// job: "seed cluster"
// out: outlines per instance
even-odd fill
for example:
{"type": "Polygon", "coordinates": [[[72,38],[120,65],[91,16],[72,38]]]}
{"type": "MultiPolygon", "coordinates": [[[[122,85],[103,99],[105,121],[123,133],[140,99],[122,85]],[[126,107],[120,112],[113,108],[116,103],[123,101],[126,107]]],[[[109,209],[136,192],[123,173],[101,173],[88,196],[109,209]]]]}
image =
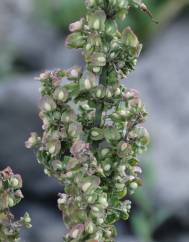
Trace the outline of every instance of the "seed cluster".
{"type": "Polygon", "coordinates": [[[43,134],[40,138],[36,133],[32,133],[26,144],[27,148],[36,147],[38,162],[44,166],[44,170],[47,175],[55,177],[63,184],[64,193],[59,194],[58,205],[63,214],[64,222],[69,231],[64,238],[64,242],[113,242],[116,234],[115,222],[121,219],[128,220],[131,204],[126,195],[133,193],[142,183],[140,176],[142,171],[138,164],[137,155],[145,151],[149,143],[149,134],[142,124],[145,120],[147,114],[137,91],[126,87],[120,83],[135,67],[142,46],[133,31],[128,27],[120,34],[116,21],[117,16],[124,20],[131,5],[139,7],[144,11],[144,4],[137,0],[130,1],[122,0],[86,0],[87,16],[71,24],[69,28],[71,32],[66,39],[66,47],[71,48],[77,48],[81,50],[86,62],[85,68],[76,67],[66,70],[47,71],[39,76],[41,97],[40,105],[40,117],[43,123],[43,134]]]}
{"type": "Polygon", "coordinates": [[[23,197],[23,195],[20,189],[22,188],[22,180],[20,176],[16,174],[16,175],[12,172],[11,168],[7,167],[7,168],[1,171],[0,172],[0,241],[5,242],[11,242],[20,241],[19,238],[20,230],[22,227],[31,228],[31,223],[30,225],[31,220],[28,213],[25,213],[23,217],[19,218],[21,219],[15,222],[13,214],[10,211],[10,209],[19,203],[23,197]]]}

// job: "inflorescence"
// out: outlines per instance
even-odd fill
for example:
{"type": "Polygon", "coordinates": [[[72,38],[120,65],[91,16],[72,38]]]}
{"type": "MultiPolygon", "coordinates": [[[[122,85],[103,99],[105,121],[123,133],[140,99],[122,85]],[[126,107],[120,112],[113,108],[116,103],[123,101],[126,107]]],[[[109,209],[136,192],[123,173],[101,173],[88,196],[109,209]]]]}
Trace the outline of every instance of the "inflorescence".
{"type": "Polygon", "coordinates": [[[17,174],[15,175],[12,171],[10,167],[7,167],[7,168],[1,171],[0,172],[0,241],[3,242],[11,242],[20,241],[20,230],[22,227],[31,228],[31,223],[30,225],[31,220],[29,214],[27,213],[17,221],[14,220],[14,216],[11,212],[10,209],[15,206],[22,200],[23,196],[23,195],[20,189],[22,188],[22,181],[21,176],[17,174]]]}
{"type": "Polygon", "coordinates": [[[73,67],[67,70],[47,71],[39,76],[41,97],[40,105],[40,117],[43,122],[43,134],[41,138],[36,133],[32,133],[26,144],[26,148],[37,147],[37,161],[43,165],[45,173],[58,179],[63,186],[64,193],[59,194],[58,205],[63,214],[65,224],[68,230],[64,238],[64,242],[113,242],[116,234],[115,222],[121,219],[128,220],[131,204],[126,195],[133,193],[142,183],[140,176],[141,172],[137,155],[145,151],[149,143],[149,135],[147,131],[142,125],[147,115],[143,104],[136,90],[127,88],[121,84],[121,80],[127,77],[130,72],[134,70],[142,46],[133,31],[128,27],[120,34],[116,20],[118,18],[125,19],[131,6],[135,6],[146,12],[149,12],[141,0],[128,1],[124,0],[86,0],[87,16],[71,24],[69,28],[71,32],[66,39],[66,47],[71,48],[81,49],[86,65],[83,69],[79,67],[73,67]]]}

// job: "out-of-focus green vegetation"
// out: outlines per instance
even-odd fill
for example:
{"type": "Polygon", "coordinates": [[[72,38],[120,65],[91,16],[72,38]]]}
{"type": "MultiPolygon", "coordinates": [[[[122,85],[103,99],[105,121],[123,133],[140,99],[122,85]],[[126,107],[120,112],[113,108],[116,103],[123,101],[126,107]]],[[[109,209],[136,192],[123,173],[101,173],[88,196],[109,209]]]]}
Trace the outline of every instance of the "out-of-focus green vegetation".
{"type": "Polygon", "coordinates": [[[39,16],[44,20],[48,21],[60,29],[64,31],[66,31],[68,27],[69,24],[75,20],[78,20],[80,17],[85,15],[85,9],[84,0],[35,0],[36,9],[36,13],[38,17],[39,16]]]}
{"type": "MultiPolygon", "coordinates": [[[[135,9],[132,10],[124,23],[120,23],[121,28],[126,25],[130,25],[135,31],[142,41],[146,40],[152,33],[160,28],[160,27],[168,22],[176,15],[186,6],[189,5],[189,0],[144,0],[145,4],[148,6],[154,17],[159,23],[158,25],[154,24],[145,13],[143,14],[135,9]]],[[[70,22],[76,20],[85,14],[84,0],[72,0],[74,1],[66,0],[57,0],[53,1],[49,0],[35,0],[36,5],[38,10],[38,14],[40,15],[45,19],[46,19],[61,30],[66,31],[68,26],[70,22]]]]}
{"type": "Polygon", "coordinates": [[[153,235],[155,231],[170,215],[169,211],[160,209],[155,204],[155,199],[154,195],[155,187],[156,182],[155,169],[152,162],[146,161],[143,168],[144,182],[145,183],[142,189],[139,190],[134,196],[134,201],[137,207],[137,208],[133,213],[131,216],[131,225],[133,233],[138,237],[141,242],[152,242],[153,240],[153,235]]]}

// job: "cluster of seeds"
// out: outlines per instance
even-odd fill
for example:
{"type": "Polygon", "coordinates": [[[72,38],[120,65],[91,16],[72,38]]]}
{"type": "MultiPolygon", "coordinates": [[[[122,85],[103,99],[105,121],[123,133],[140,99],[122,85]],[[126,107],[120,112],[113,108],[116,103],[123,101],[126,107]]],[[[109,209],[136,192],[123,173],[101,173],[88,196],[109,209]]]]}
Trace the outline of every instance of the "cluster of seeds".
{"type": "Polygon", "coordinates": [[[71,33],[66,40],[66,46],[70,48],[78,48],[82,50],[86,64],[85,68],[76,67],[66,70],[47,71],[39,76],[41,97],[40,105],[40,117],[43,123],[43,134],[40,138],[36,133],[32,133],[26,144],[27,148],[36,147],[38,162],[44,166],[44,170],[47,175],[56,177],[63,185],[65,193],[59,194],[58,205],[63,214],[65,224],[69,231],[64,238],[64,242],[113,242],[116,234],[115,222],[121,219],[128,220],[131,203],[126,196],[133,193],[142,183],[140,176],[142,171],[138,164],[137,155],[145,151],[149,143],[149,135],[146,129],[142,126],[147,114],[137,91],[125,87],[120,81],[130,73],[134,68],[141,49],[141,45],[132,30],[128,27],[120,34],[116,21],[117,16],[123,20],[131,6],[139,7],[145,12],[145,5],[139,0],[128,1],[124,0],[86,0],[87,16],[69,25],[71,33]]]}
{"type": "Polygon", "coordinates": [[[31,220],[28,213],[25,213],[23,217],[19,218],[21,219],[15,222],[13,214],[10,211],[10,209],[20,202],[23,197],[23,195],[20,189],[22,188],[22,180],[20,176],[21,175],[16,175],[12,172],[11,168],[7,167],[7,168],[1,171],[0,172],[0,241],[4,242],[8,241],[9,242],[21,241],[19,239],[20,230],[22,227],[31,228],[31,223],[30,225],[31,220]]]}

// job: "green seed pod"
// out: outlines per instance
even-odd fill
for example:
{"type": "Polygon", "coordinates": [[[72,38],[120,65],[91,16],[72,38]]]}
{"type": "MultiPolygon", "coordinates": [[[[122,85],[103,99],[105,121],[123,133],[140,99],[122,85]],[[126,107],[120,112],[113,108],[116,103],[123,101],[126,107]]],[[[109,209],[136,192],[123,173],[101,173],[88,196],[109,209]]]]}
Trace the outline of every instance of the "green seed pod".
{"type": "Polygon", "coordinates": [[[61,210],[63,210],[66,203],[68,199],[68,196],[66,194],[60,193],[59,192],[59,197],[57,201],[59,210],[63,211],[61,210]]]}
{"type": "Polygon", "coordinates": [[[130,182],[130,187],[132,190],[136,190],[138,188],[138,184],[136,182],[132,182],[131,184],[130,182]]]}
{"type": "Polygon", "coordinates": [[[102,218],[97,218],[97,221],[96,219],[97,224],[101,224],[100,225],[104,223],[104,219],[102,218]]]}
{"type": "Polygon", "coordinates": [[[120,218],[120,214],[117,212],[112,212],[110,213],[109,213],[106,220],[108,224],[113,224],[119,220],[120,218]]]}
{"type": "Polygon", "coordinates": [[[95,232],[96,228],[95,224],[91,221],[93,220],[87,220],[85,223],[85,231],[90,234],[93,234],[95,232]]]}
{"type": "Polygon", "coordinates": [[[96,176],[89,176],[91,177],[87,177],[83,178],[80,185],[83,192],[88,193],[88,194],[96,190],[100,183],[100,178],[96,176]]]}
{"type": "Polygon", "coordinates": [[[101,71],[101,67],[93,67],[92,69],[94,73],[99,73],[101,71]]]}
{"type": "Polygon", "coordinates": [[[97,198],[98,197],[96,193],[91,193],[90,195],[89,193],[88,197],[86,193],[86,199],[89,204],[94,204],[96,202],[97,198]]]}
{"type": "Polygon", "coordinates": [[[100,85],[96,88],[95,93],[96,98],[104,98],[105,94],[105,90],[103,85],[100,85]]]}
{"type": "Polygon", "coordinates": [[[105,209],[108,207],[107,194],[106,195],[105,193],[101,195],[98,200],[98,203],[105,209]]]}
{"type": "Polygon", "coordinates": [[[113,39],[111,42],[111,48],[113,51],[117,51],[120,47],[120,44],[118,40],[117,39],[113,39]]]}
{"type": "Polygon", "coordinates": [[[80,136],[82,132],[82,125],[79,123],[71,123],[70,125],[69,123],[68,134],[73,138],[75,138],[80,136]]]}
{"type": "Polygon", "coordinates": [[[73,169],[80,164],[80,161],[79,160],[74,158],[70,158],[67,164],[66,169],[68,171],[73,169]]]}
{"type": "Polygon", "coordinates": [[[105,159],[101,161],[104,173],[107,175],[109,175],[112,169],[112,164],[113,162],[111,158],[105,158],[105,159]]]}
{"type": "Polygon", "coordinates": [[[115,97],[119,97],[120,96],[122,92],[120,88],[116,88],[114,93],[115,97]]]}
{"type": "Polygon", "coordinates": [[[97,231],[94,237],[94,241],[98,240],[96,241],[102,241],[103,233],[104,232],[98,231],[97,231]]]}
{"type": "Polygon", "coordinates": [[[106,34],[111,35],[115,34],[115,33],[117,30],[117,24],[115,20],[108,20],[107,22],[106,20],[105,29],[106,34]]]}
{"type": "Polygon", "coordinates": [[[104,131],[104,134],[105,138],[108,143],[112,143],[112,142],[120,140],[121,136],[118,130],[118,129],[112,127],[108,127],[110,128],[106,128],[104,131]]]}
{"type": "Polygon", "coordinates": [[[8,200],[8,206],[11,207],[15,206],[15,203],[13,198],[9,197],[8,200]]]}
{"type": "Polygon", "coordinates": [[[106,57],[104,53],[96,52],[95,52],[91,55],[87,56],[86,61],[90,63],[93,67],[102,67],[106,65],[106,57]]]}
{"type": "Polygon", "coordinates": [[[76,121],[77,117],[75,113],[73,112],[75,111],[69,110],[64,112],[63,113],[61,117],[61,121],[65,123],[73,122],[76,121]]]}
{"type": "Polygon", "coordinates": [[[49,141],[46,145],[47,150],[49,153],[50,154],[53,156],[55,156],[60,152],[61,148],[61,144],[59,140],[51,140],[53,141],[49,141]]]}
{"type": "Polygon", "coordinates": [[[99,128],[95,128],[91,129],[91,139],[95,141],[102,140],[104,137],[103,130],[99,128]]]}
{"type": "Polygon", "coordinates": [[[115,112],[110,115],[110,116],[112,120],[116,122],[117,121],[121,121],[121,116],[116,112],[115,112]]]}
{"type": "Polygon", "coordinates": [[[42,97],[40,101],[40,105],[39,105],[41,110],[45,112],[49,112],[55,110],[56,108],[56,104],[53,99],[49,96],[45,96],[43,97],[42,97]]]}
{"type": "Polygon", "coordinates": [[[91,43],[87,43],[85,47],[86,52],[91,52],[93,49],[93,45],[91,43]]]}
{"type": "Polygon", "coordinates": [[[125,43],[127,45],[131,47],[136,48],[139,46],[139,41],[137,37],[131,29],[132,28],[128,27],[122,32],[122,39],[125,43]]]}
{"type": "Polygon", "coordinates": [[[22,180],[20,176],[18,175],[14,175],[16,176],[11,177],[10,181],[10,185],[14,188],[21,188],[22,186],[22,180]]]}
{"type": "Polygon", "coordinates": [[[112,154],[109,152],[111,151],[110,148],[102,148],[100,152],[101,157],[104,158],[112,154]]]}
{"type": "Polygon", "coordinates": [[[66,89],[62,87],[57,87],[59,88],[56,88],[53,95],[54,99],[55,99],[61,102],[66,102],[68,99],[69,95],[66,89]]]}
{"type": "Polygon", "coordinates": [[[121,158],[128,156],[128,155],[130,152],[131,148],[129,144],[123,141],[120,141],[117,147],[117,155],[121,158]]]}
{"type": "Polygon", "coordinates": [[[123,191],[124,187],[125,189],[125,184],[123,183],[117,183],[116,182],[115,187],[117,190],[118,191],[123,191]]]}
{"type": "Polygon", "coordinates": [[[91,13],[87,16],[87,20],[88,22],[89,28],[99,31],[104,31],[105,27],[106,14],[105,13],[103,10],[97,10],[93,13],[91,13]]]}
{"type": "Polygon", "coordinates": [[[52,162],[52,166],[54,171],[61,171],[63,167],[62,164],[63,163],[59,160],[53,160],[52,162]]]}
{"type": "Polygon", "coordinates": [[[85,50],[86,48],[86,53],[85,51],[86,56],[90,56],[95,50],[97,48],[101,47],[102,45],[102,40],[98,34],[96,33],[90,33],[87,40],[87,44],[85,50]]]}
{"type": "Polygon", "coordinates": [[[26,224],[27,224],[31,223],[31,219],[29,213],[25,213],[23,219],[26,224]]]}
{"type": "Polygon", "coordinates": [[[130,139],[134,139],[136,140],[135,144],[141,149],[141,152],[146,149],[148,145],[150,140],[148,131],[145,128],[141,127],[137,127],[129,133],[129,137],[130,139]]]}
{"type": "Polygon", "coordinates": [[[113,91],[111,87],[107,87],[105,91],[105,94],[106,98],[111,99],[113,95],[113,91]]]}
{"type": "Polygon", "coordinates": [[[111,52],[110,56],[108,57],[112,60],[114,60],[117,56],[116,52],[111,52]]]}
{"type": "Polygon", "coordinates": [[[80,80],[79,79],[80,90],[89,90],[97,85],[97,79],[95,75],[93,73],[86,70],[83,74],[80,80]]]}
{"type": "Polygon", "coordinates": [[[114,194],[120,199],[123,199],[127,194],[127,187],[124,187],[121,191],[119,190],[115,192],[114,190],[114,194]]]}
{"type": "Polygon", "coordinates": [[[118,166],[118,171],[120,176],[125,176],[126,166],[127,165],[122,165],[124,164],[118,166]]]}
{"type": "Polygon", "coordinates": [[[83,48],[86,42],[86,37],[80,32],[76,32],[69,34],[66,39],[65,42],[65,46],[68,48],[83,48]]]}
{"type": "Polygon", "coordinates": [[[91,111],[91,110],[90,106],[86,103],[81,103],[79,106],[79,107],[81,110],[82,111],[91,111]]]}

